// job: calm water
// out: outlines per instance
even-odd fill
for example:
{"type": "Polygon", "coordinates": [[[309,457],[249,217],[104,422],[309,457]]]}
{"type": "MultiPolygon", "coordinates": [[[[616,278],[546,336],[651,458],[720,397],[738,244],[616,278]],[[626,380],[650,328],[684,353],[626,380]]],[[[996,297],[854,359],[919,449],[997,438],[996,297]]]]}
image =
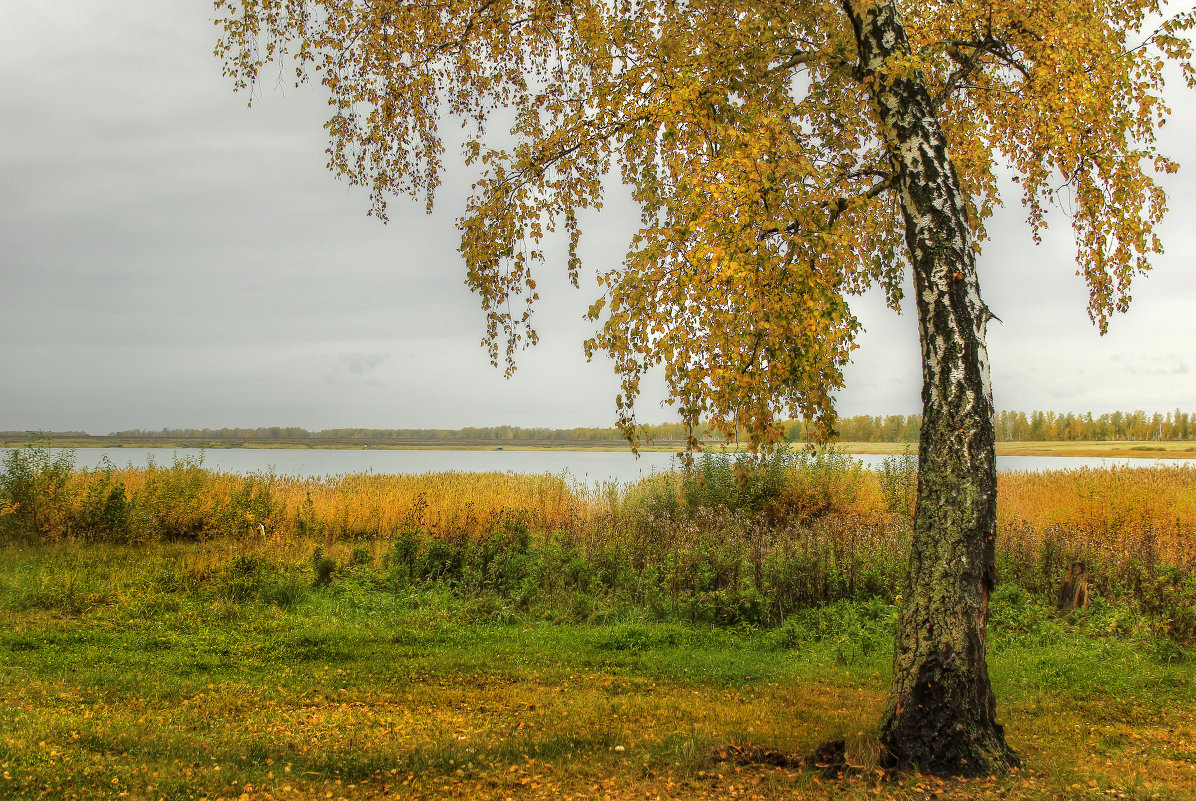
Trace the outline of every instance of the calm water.
{"type": "MultiPolygon", "coordinates": [[[[144,467],[151,458],[159,465],[170,465],[174,458],[202,459],[204,468],[236,473],[271,472],[275,474],[308,477],[350,473],[421,473],[455,471],[486,471],[563,474],[582,483],[634,481],[653,472],[667,471],[678,465],[670,453],[643,453],[637,458],[628,452],[548,450],[539,451],[447,450],[230,449],[215,450],[151,448],[82,448],[75,450],[77,468],[95,468],[105,456],[116,465],[144,467]]],[[[1147,466],[1190,463],[1196,466],[1196,460],[1119,458],[997,456],[998,470],[1039,471],[1120,465],[1147,466]]],[[[885,455],[855,455],[864,467],[877,468],[884,461],[885,455]]]]}

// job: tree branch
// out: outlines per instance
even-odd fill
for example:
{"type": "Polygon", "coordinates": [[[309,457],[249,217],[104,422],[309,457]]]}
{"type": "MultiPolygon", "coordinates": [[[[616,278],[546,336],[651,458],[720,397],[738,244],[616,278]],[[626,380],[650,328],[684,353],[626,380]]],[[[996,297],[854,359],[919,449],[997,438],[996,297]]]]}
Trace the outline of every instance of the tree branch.
{"type": "MultiPolygon", "coordinates": [[[[878,196],[893,186],[896,176],[885,171],[874,169],[865,169],[850,173],[844,177],[848,179],[866,176],[876,176],[882,179],[870,187],[867,191],[850,197],[842,196],[817,204],[828,210],[828,218],[824,228],[825,232],[831,230],[841,215],[848,207],[852,199],[860,199],[869,200],[878,196]]],[[[782,228],[764,229],[759,236],[760,240],[781,232],[792,234],[800,230],[800,226],[796,222],[782,228]]]]}
{"type": "Polygon", "coordinates": [[[961,66],[952,72],[944,85],[931,101],[934,110],[939,110],[947,99],[976,71],[981,68],[984,55],[990,55],[1016,70],[1029,82],[1032,78],[1032,72],[1011,52],[1009,43],[988,33],[981,40],[944,42],[948,55],[961,66]],[[970,48],[970,53],[963,55],[961,48],[970,48]]]}

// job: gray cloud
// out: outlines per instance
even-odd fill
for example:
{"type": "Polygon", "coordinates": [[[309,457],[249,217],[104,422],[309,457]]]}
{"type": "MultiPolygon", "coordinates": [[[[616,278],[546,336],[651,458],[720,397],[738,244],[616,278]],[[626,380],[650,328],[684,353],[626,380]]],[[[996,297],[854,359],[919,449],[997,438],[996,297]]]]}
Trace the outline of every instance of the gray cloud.
{"type": "Polygon", "coordinates": [[[1119,364],[1124,372],[1130,375],[1174,376],[1187,374],[1190,370],[1189,364],[1178,356],[1170,353],[1152,353],[1144,352],[1130,353],[1122,352],[1113,355],[1112,360],[1119,364]]]}
{"type": "MultiPolygon", "coordinates": [[[[477,302],[464,285],[454,225],[472,178],[461,166],[450,165],[435,214],[396,198],[388,227],[366,217],[365,196],[336,182],[324,169],[324,104],[317,90],[264,87],[251,110],[220,75],[207,3],[175,4],[146,0],[0,4],[0,139],[0,377],[0,428],[83,428],[99,432],[131,427],[272,425],[335,426],[599,425],[611,422],[616,384],[604,359],[586,364],[580,344],[591,328],[582,318],[594,290],[571,291],[558,263],[539,276],[541,346],[522,355],[520,372],[506,382],[478,346],[485,324],[477,302]]],[[[1178,116],[1164,131],[1163,148],[1193,166],[1167,179],[1172,211],[1163,233],[1170,249],[1153,274],[1136,283],[1134,307],[1101,339],[1085,317],[1086,290],[1074,274],[1071,235],[1061,214],[1054,217],[1043,246],[1033,247],[1017,207],[997,212],[980,266],[984,296],[1004,322],[989,329],[998,406],[1069,410],[1190,407],[1192,394],[1181,344],[1196,341],[1196,274],[1189,269],[1196,201],[1189,170],[1196,167],[1192,98],[1177,93],[1170,101],[1178,116]]],[[[899,318],[871,292],[852,304],[866,328],[839,400],[843,414],[916,412],[920,404],[920,367],[912,306],[899,318]]],[[[583,215],[583,254],[595,270],[617,265],[638,215],[622,191],[614,191],[604,212],[583,215]]],[[[644,420],[668,419],[660,376],[650,378],[640,414],[644,420]]]]}
{"type": "Polygon", "coordinates": [[[323,380],[327,383],[340,383],[348,380],[357,383],[367,383],[373,386],[383,386],[373,373],[390,358],[387,354],[375,352],[355,352],[353,353],[342,353],[332,357],[324,357],[323,380]]]}

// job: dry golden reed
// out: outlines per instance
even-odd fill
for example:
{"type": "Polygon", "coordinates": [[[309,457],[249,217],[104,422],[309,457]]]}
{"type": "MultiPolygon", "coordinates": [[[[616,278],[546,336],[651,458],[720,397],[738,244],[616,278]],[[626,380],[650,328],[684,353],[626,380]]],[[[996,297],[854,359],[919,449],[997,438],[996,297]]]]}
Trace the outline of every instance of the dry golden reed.
{"type": "Polygon", "coordinates": [[[1183,466],[1086,468],[1038,473],[1024,472],[1001,473],[999,480],[998,529],[1003,535],[1001,546],[1039,550],[1046,539],[1054,538],[1064,549],[1113,561],[1133,557],[1176,566],[1189,566],[1196,555],[1192,542],[1196,536],[1196,467],[1183,466]]]}
{"type": "Polygon", "coordinates": [[[521,475],[501,473],[466,473],[448,472],[416,475],[347,475],[328,479],[284,479],[277,483],[278,496],[289,513],[293,509],[297,520],[302,522],[305,514],[326,525],[334,536],[385,536],[407,528],[422,529],[436,535],[450,533],[478,537],[504,521],[517,520],[536,530],[569,529],[590,511],[590,504],[562,478],[546,475],[521,475]]]}
{"type": "MultiPolygon", "coordinates": [[[[140,541],[251,536],[263,525],[269,538],[315,537],[326,540],[388,538],[415,529],[437,538],[478,538],[513,521],[539,532],[565,531],[590,544],[619,547],[626,537],[673,540],[666,530],[680,525],[672,513],[700,500],[703,505],[724,504],[730,518],[753,519],[752,530],[775,529],[767,538],[776,543],[797,539],[794,530],[823,518],[840,521],[819,530],[836,540],[906,540],[909,516],[902,511],[909,494],[880,473],[835,465],[822,469],[787,468],[779,475],[742,476],[738,468],[708,473],[709,484],[686,483],[678,475],[654,476],[630,487],[582,487],[559,476],[452,472],[415,475],[346,475],[306,479],[257,474],[246,476],[204,470],[200,464],[183,460],[170,466],[70,472],[66,486],[52,499],[42,499],[34,536],[46,542],[76,537],[89,540],[140,541]],[[752,505],[737,505],[754,492],[752,505]]],[[[1036,582],[1046,582],[1066,559],[1082,558],[1110,572],[1127,563],[1190,569],[1196,558],[1196,467],[1114,467],[1033,473],[1001,473],[998,509],[999,554],[1018,563],[1022,575],[1035,564],[1036,582]]],[[[910,489],[916,475],[909,469],[896,477],[910,489]]],[[[728,528],[724,538],[740,539],[728,528]]]]}
{"type": "MultiPolygon", "coordinates": [[[[247,476],[205,471],[202,494],[184,499],[203,507],[214,508],[219,502],[247,494],[254,487],[268,491],[270,501],[264,513],[247,512],[234,522],[233,529],[212,534],[252,534],[261,523],[269,536],[282,537],[304,534],[321,534],[331,538],[387,537],[406,529],[422,529],[434,535],[454,534],[478,537],[505,521],[517,520],[536,530],[568,529],[595,512],[599,504],[564,479],[549,475],[448,472],[412,475],[352,474],[318,478],[247,476]]],[[[115,477],[123,482],[130,497],[146,490],[154,471],[127,467],[115,472],[115,477]]],[[[76,474],[75,481],[86,481],[86,474],[76,474]]]]}

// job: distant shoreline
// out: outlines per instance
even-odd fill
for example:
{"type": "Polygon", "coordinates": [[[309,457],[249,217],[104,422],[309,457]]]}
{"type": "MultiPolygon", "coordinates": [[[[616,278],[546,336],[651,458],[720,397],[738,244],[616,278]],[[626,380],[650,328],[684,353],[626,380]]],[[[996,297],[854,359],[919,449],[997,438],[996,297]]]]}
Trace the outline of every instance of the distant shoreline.
{"type": "MultiPolygon", "coordinates": [[[[11,436],[0,439],[0,447],[19,447],[33,443],[48,443],[53,447],[76,448],[150,448],[173,449],[322,449],[345,450],[491,450],[530,451],[555,450],[623,452],[629,448],[625,441],[599,440],[524,440],[502,441],[487,440],[467,441],[448,439],[381,439],[377,441],[364,441],[360,439],[222,439],[175,437],[141,437],[79,436],[61,437],[11,436]]],[[[1196,441],[1063,441],[1059,442],[997,442],[996,453],[1005,456],[1050,456],[1144,458],[1196,458],[1196,441]]],[[[839,442],[834,445],[839,452],[850,454],[900,454],[908,450],[916,454],[917,443],[855,442],[839,442]]],[[[639,448],[645,452],[678,452],[684,449],[683,441],[657,441],[639,448]]],[[[719,452],[723,447],[720,442],[703,443],[706,451],[719,452]]]]}

